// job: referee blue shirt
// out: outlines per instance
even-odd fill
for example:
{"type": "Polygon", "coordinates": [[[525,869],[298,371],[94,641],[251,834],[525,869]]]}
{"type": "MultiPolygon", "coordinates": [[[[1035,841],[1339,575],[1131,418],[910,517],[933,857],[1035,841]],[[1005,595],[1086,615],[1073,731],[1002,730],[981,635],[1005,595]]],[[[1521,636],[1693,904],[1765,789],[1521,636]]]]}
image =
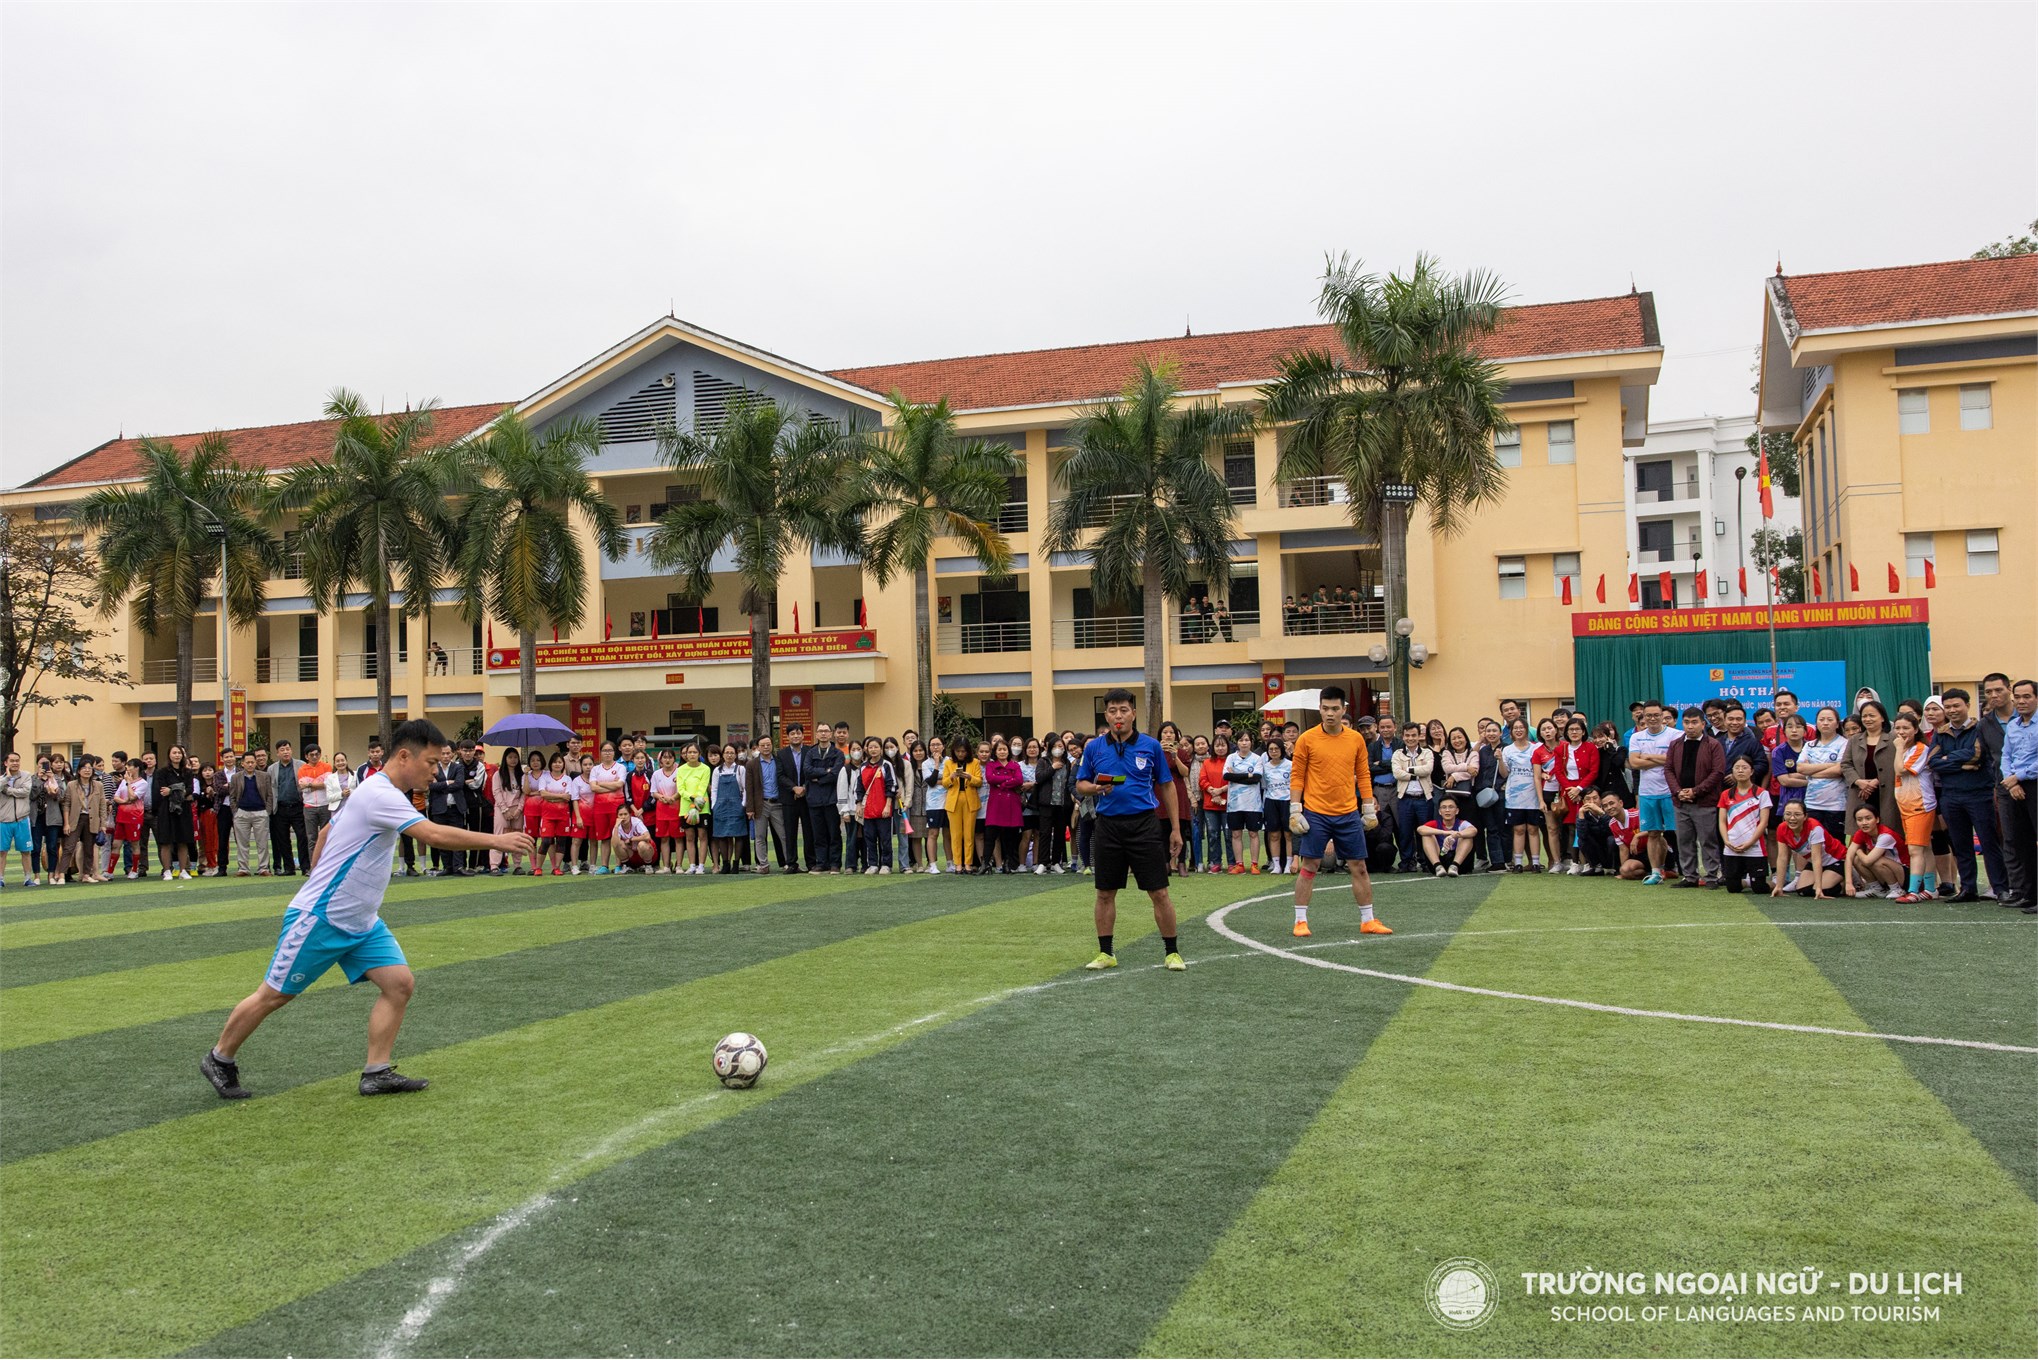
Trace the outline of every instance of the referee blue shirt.
{"type": "Polygon", "coordinates": [[[1097,813],[1106,816],[1128,816],[1157,810],[1159,786],[1172,782],[1172,773],[1156,738],[1139,732],[1123,745],[1108,735],[1091,739],[1086,745],[1076,772],[1077,781],[1093,781],[1100,776],[1123,776],[1126,782],[1112,786],[1098,796],[1097,813]]]}

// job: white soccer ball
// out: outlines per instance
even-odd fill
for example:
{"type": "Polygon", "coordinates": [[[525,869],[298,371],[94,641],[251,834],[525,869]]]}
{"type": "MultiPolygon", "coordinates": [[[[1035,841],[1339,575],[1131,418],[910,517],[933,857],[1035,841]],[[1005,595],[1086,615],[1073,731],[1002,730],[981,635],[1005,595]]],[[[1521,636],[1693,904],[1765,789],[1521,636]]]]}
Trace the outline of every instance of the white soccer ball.
{"type": "Polygon", "coordinates": [[[712,1054],[712,1064],[715,1074],[724,1086],[734,1089],[746,1089],[753,1086],[761,1075],[768,1061],[767,1049],[756,1036],[745,1032],[735,1032],[724,1037],[715,1047],[712,1054]]]}

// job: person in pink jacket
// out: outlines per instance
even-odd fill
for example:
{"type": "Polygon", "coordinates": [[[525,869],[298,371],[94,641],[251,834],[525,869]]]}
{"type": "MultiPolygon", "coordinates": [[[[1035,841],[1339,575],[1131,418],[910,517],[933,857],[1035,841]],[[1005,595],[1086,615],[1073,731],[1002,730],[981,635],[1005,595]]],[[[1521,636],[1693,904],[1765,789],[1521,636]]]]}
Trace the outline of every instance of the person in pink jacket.
{"type": "Polygon", "coordinates": [[[991,761],[986,764],[984,778],[988,790],[985,821],[990,834],[994,837],[998,848],[999,873],[1019,872],[1018,851],[1023,820],[1023,798],[1024,773],[1019,763],[1013,760],[1009,744],[1001,738],[993,743],[991,761]]]}

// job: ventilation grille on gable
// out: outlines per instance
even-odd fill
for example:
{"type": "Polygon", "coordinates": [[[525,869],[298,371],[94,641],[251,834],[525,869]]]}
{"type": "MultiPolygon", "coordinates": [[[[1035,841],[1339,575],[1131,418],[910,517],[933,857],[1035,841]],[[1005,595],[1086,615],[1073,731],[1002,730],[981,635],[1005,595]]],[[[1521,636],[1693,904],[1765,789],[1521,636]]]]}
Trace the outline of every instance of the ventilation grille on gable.
{"type": "Polygon", "coordinates": [[[602,443],[609,444],[652,441],[657,437],[660,427],[673,425],[676,417],[676,386],[672,375],[666,375],[612,406],[598,417],[602,443]]]}
{"type": "Polygon", "coordinates": [[[694,388],[693,405],[694,429],[701,434],[712,433],[723,425],[731,411],[746,402],[759,402],[767,399],[763,394],[706,373],[695,371],[693,375],[694,388]]]}

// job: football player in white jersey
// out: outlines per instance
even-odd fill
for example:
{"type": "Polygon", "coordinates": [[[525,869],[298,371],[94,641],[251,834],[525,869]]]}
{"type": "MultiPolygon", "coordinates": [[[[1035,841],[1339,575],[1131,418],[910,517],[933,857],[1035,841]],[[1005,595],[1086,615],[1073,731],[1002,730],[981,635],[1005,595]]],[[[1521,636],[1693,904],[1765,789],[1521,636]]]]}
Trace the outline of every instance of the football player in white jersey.
{"type": "Polygon", "coordinates": [[[415,719],[396,726],[387,761],[378,772],[362,780],[335,817],[320,832],[304,882],[288,906],[271,968],[258,988],[233,1008],[217,1044],[201,1060],[201,1071],[223,1099],[243,1099],[253,1094],[239,1084],[236,1052],[268,1016],[283,1007],[335,965],[341,967],[350,983],[370,980],[380,992],[369,1015],[367,1057],[358,1090],[365,1096],[423,1090],[429,1082],[398,1075],[392,1064],[393,1045],[414,988],[414,977],[392,933],[379,916],[398,839],[406,834],[428,846],[448,850],[496,850],[509,855],[530,854],[532,841],[524,831],[489,834],[429,821],[415,810],[410,793],[428,787],[447,740],[429,720],[415,719]]]}

